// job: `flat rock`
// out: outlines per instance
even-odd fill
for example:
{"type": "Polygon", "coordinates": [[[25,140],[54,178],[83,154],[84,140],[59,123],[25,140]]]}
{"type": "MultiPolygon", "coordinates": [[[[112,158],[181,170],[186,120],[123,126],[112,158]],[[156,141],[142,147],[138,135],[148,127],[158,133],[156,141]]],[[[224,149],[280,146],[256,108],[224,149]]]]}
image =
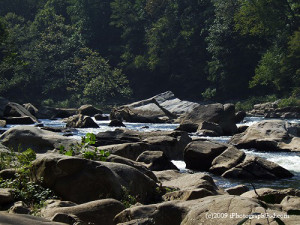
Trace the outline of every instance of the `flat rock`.
{"type": "Polygon", "coordinates": [[[101,200],[97,200],[78,205],[69,206],[61,207],[57,206],[53,206],[48,201],[48,205],[43,209],[41,213],[44,218],[49,219],[53,218],[57,213],[69,215],[74,215],[81,221],[87,224],[102,225],[113,225],[113,220],[116,215],[125,209],[122,203],[114,199],[105,199],[101,200]]]}
{"type": "Polygon", "coordinates": [[[203,171],[208,171],[209,169],[212,165],[212,161],[226,149],[227,149],[227,146],[219,143],[208,141],[199,140],[197,141],[193,141],[189,144],[186,147],[184,151],[184,160],[186,164],[186,168],[198,170],[203,171]]]}
{"type": "Polygon", "coordinates": [[[35,152],[39,153],[43,153],[49,150],[53,150],[55,148],[59,149],[61,145],[65,146],[66,150],[71,144],[76,144],[77,140],[71,138],[65,137],[56,133],[40,129],[36,127],[30,126],[18,126],[11,128],[4,133],[0,136],[0,140],[2,144],[8,147],[12,147],[17,152],[19,147],[23,150],[30,148],[34,150],[35,152]]]}
{"type": "Polygon", "coordinates": [[[225,189],[226,192],[231,195],[240,195],[250,190],[249,189],[247,186],[243,185],[238,185],[236,186],[225,189]]]}

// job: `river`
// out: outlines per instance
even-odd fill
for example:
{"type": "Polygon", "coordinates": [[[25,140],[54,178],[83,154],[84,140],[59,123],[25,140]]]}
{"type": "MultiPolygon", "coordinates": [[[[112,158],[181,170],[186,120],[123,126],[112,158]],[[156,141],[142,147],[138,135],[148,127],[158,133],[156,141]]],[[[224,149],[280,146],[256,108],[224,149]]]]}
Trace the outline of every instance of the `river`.
{"type": "MultiPolygon", "coordinates": [[[[290,171],[296,176],[288,179],[268,180],[257,180],[251,181],[247,180],[227,179],[212,174],[208,172],[204,172],[213,177],[217,185],[223,188],[227,188],[241,184],[247,185],[250,189],[253,185],[257,188],[265,187],[276,188],[300,188],[300,153],[284,152],[259,152],[254,149],[242,149],[246,154],[259,156],[268,160],[276,163],[290,171]]],[[[159,130],[166,130],[166,131],[175,129],[180,124],[162,124],[140,123],[129,123],[125,122],[126,128],[134,130],[147,132],[159,130]]],[[[75,138],[79,139],[87,133],[97,133],[106,131],[110,130],[112,131],[116,129],[115,127],[109,127],[108,125],[109,121],[96,121],[100,128],[84,128],[74,129],[72,132],[75,138]]],[[[49,120],[45,119],[40,121],[46,126],[55,127],[64,127],[66,123],[63,123],[61,119],[53,120],[49,120]]],[[[245,125],[250,125],[258,122],[264,119],[263,117],[246,117],[242,123],[238,124],[238,126],[245,125]]],[[[194,173],[198,171],[191,171],[185,168],[185,164],[184,161],[174,161],[173,159],[173,163],[179,168],[181,172],[186,173],[194,173]]],[[[232,136],[222,136],[220,137],[201,137],[206,139],[224,143],[228,142],[232,136]]],[[[293,123],[300,123],[300,120],[294,120],[287,120],[293,123]]],[[[9,125],[5,128],[1,128],[3,131],[13,126],[9,125]]],[[[193,137],[197,137],[196,134],[191,133],[190,136],[193,137]]]]}

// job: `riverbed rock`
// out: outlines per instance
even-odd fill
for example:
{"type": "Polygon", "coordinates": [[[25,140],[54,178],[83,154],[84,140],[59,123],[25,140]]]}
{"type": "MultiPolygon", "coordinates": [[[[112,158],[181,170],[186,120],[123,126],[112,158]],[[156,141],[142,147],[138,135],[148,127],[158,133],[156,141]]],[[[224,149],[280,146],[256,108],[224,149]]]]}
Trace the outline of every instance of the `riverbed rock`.
{"type": "MultiPolygon", "coordinates": [[[[117,215],[114,220],[115,223],[126,224],[148,224],[163,225],[167,224],[178,225],[196,225],[203,224],[214,225],[218,224],[227,225],[237,224],[244,219],[243,215],[251,215],[252,213],[263,214],[268,213],[273,215],[274,212],[277,215],[286,215],[286,213],[278,210],[274,210],[269,208],[265,209],[263,205],[257,200],[238,196],[228,195],[220,195],[216,196],[210,196],[194,200],[186,201],[173,201],[150,205],[144,206],[137,206],[126,209],[117,215]]],[[[269,224],[276,224],[273,218],[263,219],[252,218],[251,220],[251,224],[269,224]]],[[[286,216],[286,218],[282,218],[282,220],[285,224],[296,225],[300,218],[300,216],[286,216]]]]}
{"type": "Polygon", "coordinates": [[[185,113],[190,111],[199,104],[197,103],[187,101],[183,101],[175,97],[171,90],[163,93],[159,94],[148,99],[136,102],[116,108],[111,111],[111,119],[122,119],[128,122],[160,123],[165,122],[170,122],[176,119],[181,115],[185,114],[185,113]]]}
{"type": "Polygon", "coordinates": [[[177,191],[169,192],[162,196],[165,201],[169,201],[178,200],[185,201],[197,199],[215,195],[215,193],[206,189],[207,188],[196,188],[198,189],[186,190],[181,190],[177,191]]]}
{"type": "MultiPolygon", "coordinates": [[[[135,146],[139,153],[136,157],[144,151],[148,150],[155,151],[159,150],[164,152],[168,158],[173,159],[183,159],[183,151],[186,146],[191,140],[191,139],[186,132],[176,131],[164,131],[144,132],[136,131],[125,129],[116,129],[115,131],[111,131],[101,132],[96,135],[96,146],[100,146],[106,149],[103,145],[108,145],[125,143],[140,142],[144,142],[146,145],[141,145],[135,146]],[[138,148],[141,146],[144,148],[138,148]]],[[[125,153],[124,155],[117,154],[115,151],[111,153],[122,156],[126,157],[125,153]]],[[[137,158],[128,157],[129,158],[134,160],[137,158]]],[[[131,145],[121,146],[122,147],[127,147],[131,145]]]]}
{"type": "Polygon", "coordinates": [[[100,120],[109,120],[109,116],[108,116],[101,114],[96,114],[94,115],[95,119],[95,120],[99,121],[100,120]]]}
{"type": "Polygon", "coordinates": [[[78,114],[80,114],[92,117],[97,114],[102,114],[102,111],[100,109],[93,107],[95,106],[89,105],[83,105],[79,108],[78,109],[78,114]]]}
{"type": "Polygon", "coordinates": [[[240,134],[235,134],[229,142],[239,148],[254,148],[258,150],[265,151],[293,151],[300,152],[300,142],[299,129],[298,125],[290,123],[286,121],[280,120],[264,120],[250,126],[246,131],[240,134]]]}
{"type": "Polygon", "coordinates": [[[219,103],[215,103],[215,104],[204,105],[200,105],[196,106],[193,110],[186,114],[182,119],[180,123],[181,124],[196,124],[200,125],[201,124],[205,121],[215,123],[219,125],[222,129],[222,134],[225,135],[231,135],[235,133],[237,128],[235,122],[235,108],[233,104],[227,104],[223,105],[219,103]]]}
{"type": "Polygon", "coordinates": [[[87,224],[102,225],[114,225],[113,220],[116,215],[125,209],[122,203],[114,199],[105,199],[101,200],[97,200],[78,205],[61,207],[56,204],[52,205],[49,200],[47,206],[43,208],[41,213],[43,218],[49,219],[53,218],[57,214],[74,215],[81,221],[87,224]]]}
{"type": "Polygon", "coordinates": [[[67,150],[71,144],[76,144],[77,140],[60,135],[50,131],[42,130],[36,127],[30,126],[17,126],[12,128],[11,128],[4,133],[0,136],[0,140],[2,144],[8,147],[12,147],[16,152],[20,147],[20,150],[25,150],[29,148],[33,149],[36,153],[43,153],[49,150],[53,150],[55,148],[59,149],[62,144],[67,150]]]}
{"type": "Polygon", "coordinates": [[[162,151],[146,151],[141,154],[141,156],[140,154],[136,160],[138,162],[142,162],[146,164],[149,169],[153,171],[170,170],[179,170],[168,158],[162,151]]]}
{"type": "Polygon", "coordinates": [[[225,150],[228,146],[226,145],[214,142],[201,140],[196,140],[198,141],[193,141],[189,144],[186,147],[184,151],[184,160],[186,164],[186,168],[198,170],[203,171],[208,171],[209,169],[212,165],[212,161],[225,150]]]}
{"type": "Polygon", "coordinates": [[[110,120],[112,121],[108,124],[108,126],[113,127],[126,127],[123,123],[122,121],[115,119],[114,120],[110,120]]]}
{"type": "Polygon", "coordinates": [[[75,108],[57,108],[45,106],[40,106],[36,116],[40,119],[50,119],[63,118],[67,118],[69,117],[77,114],[77,109],[75,108]]]}
{"type": "Polygon", "coordinates": [[[184,131],[190,133],[196,132],[199,126],[198,124],[190,123],[183,123],[185,124],[180,124],[179,127],[178,127],[174,130],[184,131]]]}
{"type": "Polygon", "coordinates": [[[295,176],[290,172],[277,164],[264,159],[260,157],[252,156],[247,155],[243,161],[239,164],[223,173],[222,176],[226,178],[250,179],[268,179],[289,178],[295,176]]]}
{"type": "Polygon", "coordinates": [[[13,193],[13,189],[9,188],[0,188],[0,208],[5,205],[13,202],[14,200],[13,193]]]}
{"type": "Polygon", "coordinates": [[[32,215],[17,214],[13,214],[4,212],[0,212],[0,224],[7,225],[17,225],[15,224],[22,225],[66,225],[66,223],[62,223],[54,222],[40,217],[30,216],[32,215]]]}
{"type": "Polygon", "coordinates": [[[242,122],[243,120],[246,116],[247,115],[245,111],[238,111],[237,113],[236,111],[235,118],[235,122],[238,123],[242,122]]]}
{"type": "Polygon", "coordinates": [[[299,216],[300,210],[300,197],[294,196],[287,196],[281,201],[280,205],[281,204],[283,210],[287,212],[293,213],[297,212],[299,216]]]}
{"type": "Polygon", "coordinates": [[[11,102],[9,102],[5,107],[3,114],[3,116],[4,118],[9,117],[7,118],[14,117],[30,117],[33,122],[38,123],[38,121],[36,117],[34,116],[26,109],[21,105],[17,103],[11,102]]]}
{"type": "Polygon", "coordinates": [[[107,158],[107,162],[113,162],[118,163],[125,164],[129,166],[133,167],[138,170],[142,173],[146,175],[155,181],[157,181],[157,179],[154,173],[149,169],[148,169],[144,163],[137,162],[133,160],[131,160],[127,158],[115,155],[111,155],[107,158]]]}
{"type": "Polygon", "coordinates": [[[225,189],[226,192],[231,195],[240,195],[250,190],[249,189],[247,186],[243,185],[238,185],[236,186],[225,189]]]}
{"type": "Polygon", "coordinates": [[[257,199],[263,201],[267,203],[274,204],[280,204],[285,197],[287,196],[291,196],[300,197],[300,190],[291,188],[285,189],[278,189],[264,188],[260,188],[255,190],[252,190],[242,194],[241,196],[244,197],[257,199]]]}
{"type": "Polygon", "coordinates": [[[23,107],[27,110],[34,116],[36,116],[37,115],[39,110],[32,104],[30,103],[26,103],[22,105],[24,106],[23,107]]]}
{"type": "Polygon", "coordinates": [[[96,123],[94,121],[91,117],[80,114],[69,117],[63,121],[66,122],[66,127],[73,128],[99,128],[99,125],[96,123]]]}
{"type": "Polygon", "coordinates": [[[0,127],[5,127],[6,125],[6,120],[0,120],[0,127]]]}
{"type": "Polygon", "coordinates": [[[83,203],[103,198],[111,197],[117,199],[122,199],[123,185],[132,196],[137,196],[138,200],[143,203],[150,201],[155,197],[156,182],[136,169],[130,166],[122,164],[109,162],[98,162],[80,158],[54,154],[42,154],[33,162],[32,177],[33,181],[38,182],[42,179],[42,185],[52,190],[63,199],[77,203],[83,203]]]}
{"type": "Polygon", "coordinates": [[[221,175],[222,174],[226,171],[230,169],[243,161],[246,155],[245,153],[239,150],[232,146],[230,146],[222,153],[213,160],[210,168],[209,171],[215,174],[221,175]]]}
{"type": "Polygon", "coordinates": [[[15,202],[12,207],[9,207],[11,208],[7,211],[10,213],[21,214],[30,214],[31,212],[29,208],[24,202],[20,201],[16,202],[15,202]]]}

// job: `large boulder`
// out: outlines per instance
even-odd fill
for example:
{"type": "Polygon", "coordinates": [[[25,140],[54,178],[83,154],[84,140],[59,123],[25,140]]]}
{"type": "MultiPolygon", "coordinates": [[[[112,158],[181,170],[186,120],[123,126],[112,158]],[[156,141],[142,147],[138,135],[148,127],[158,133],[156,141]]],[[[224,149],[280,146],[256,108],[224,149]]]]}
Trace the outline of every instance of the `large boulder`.
{"type": "Polygon", "coordinates": [[[66,223],[62,223],[51,221],[40,217],[30,216],[32,215],[17,214],[13,214],[4,212],[0,212],[0,224],[5,225],[67,225],[66,223]]]}
{"type": "Polygon", "coordinates": [[[246,156],[244,160],[239,164],[223,173],[222,176],[226,178],[250,179],[268,179],[289,178],[295,176],[290,172],[284,168],[275,163],[271,162],[260,157],[252,156],[246,156]]]}
{"type": "Polygon", "coordinates": [[[0,209],[1,209],[3,205],[4,206],[11,203],[15,200],[13,193],[13,189],[9,188],[0,188],[0,209]]]}
{"type": "Polygon", "coordinates": [[[122,164],[109,162],[98,162],[80,158],[54,154],[45,154],[40,156],[33,162],[32,173],[32,179],[36,182],[41,182],[42,185],[51,189],[64,200],[71,201],[77,203],[83,203],[104,198],[110,197],[121,200],[124,193],[123,187],[125,187],[131,195],[136,197],[138,201],[145,203],[153,200],[156,194],[156,182],[136,169],[130,166],[122,164]]]}
{"type": "Polygon", "coordinates": [[[208,171],[209,169],[212,165],[212,161],[219,155],[224,151],[226,150],[228,146],[226,145],[214,142],[201,140],[196,140],[198,141],[193,141],[189,144],[186,147],[184,151],[184,160],[186,164],[186,168],[198,170],[203,171],[208,171]]]}
{"type": "Polygon", "coordinates": [[[39,110],[32,104],[30,103],[26,103],[22,105],[24,106],[23,107],[27,110],[34,116],[36,116],[37,115],[39,110]]]}
{"type": "Polygon", "coordinates": [[[3,114],[4,118],[7,117],[29,117],[31,118],[33,122],[38,123],[38,121],[36,117],[34,116],[26,109],[21,105],[17,103],[11,102],[9,102],[5,107],[3,114]]]}
{"type": "Polygon", "coordinates": [[[162,151],[146,151],[137,157],[136,161],[145,163],[149,169],[153,171],[170,170],[179,170],[168,158],[162,151]]]}
{"type": "Polygon", "coordinates": [[[178,225],[197,225],[201,224],[210,225],[215,225],[220,224],[225,225],[240,224],[245,217],[252,215],[251,224],[277,224],[274,218],[267,218],[262,216],[267,214],[272,215],[278,215],[284,224],[295,225],[299,222],[300,216],[287,216],[285,212],[281,212],[280,209],[275,209],[269,208],[257,200],[238,196],[228,195],[218,195],[187,201],[173,201],[150,205],[144,206],[137,206],[126,209],[117,215],[114,220],[115,223],[126,224],[148,224],[163,225],[167,224],[178,225]],[[261,217],[257,218],[259,214],[261,217]]]}
{"type": "MultiPolygon", "coordinates": [[[[80,204],[79,205],[63,206],[63,202],[59,204],[56,203],[56,201],[48,202],[47,207],[43,208],[41,213],[44,218],[51,220],[53,220],[53,218],[57,218],[56,214],[63,214],[68,215],[75,216],[81,221],[87,224],[102,225],[114,225],[113,220],[116,215],[125,209],[122,203],[114,199],[105,199],[101,200],[97,200],[86,203],[80,204]]],[[[68,203],[65,205],[69,205],[68,203]]]]}
{"type": "Polygon", "coordinates": [[[300,197],[296,196],[288,196],[290,195],[287,196],[282,200],[280,204],[281,204],[284,211],[291,212],[295,212],[293,213],[297,212],[299,216],[300,210],[300,197]]]}
{"type": "Polygon", "coordinates": [[[36,121],[32,120],[34,119],[28,116],[22,116],[20,117],[5,117],[5,120],[7,124],[14,124],[27,125],[36,123],[36,121]]]}
{"type": "Polygon", "coordinates": [[[65,146],[66,150],[71,144],[76,144],[77,142],[76,140],[71,138],[65,137],[56,133],[40,129],[36,127],[30,126],[18,126],[11,128],[4,133],[0,136],[0,140],[2,144],[8,147],[12,147],[16,151],[21,150],[25,150],[28,148],[34,149],[33,150],[38,153],[43,153],[49,150],[53,150],[55,148],[59,149],[61,145],[65,146]]]}
{"type": "Polygon", "coordinates": [[[211,122],[218,124],[222,129],[222,135],[231,135],[235,133],[237,129],[235,122],[235,108],[233,104],[227,104],[223,105],[219,103],[215,103],[215,104],[204,105],[200,105],[196,106],[193,110],[188,113],[182,118],[181,123],[182,124],[196,124],[201,125],[204,121],[211,122]]]}
{"type": "Polygon", "coordinates": [[[247,130],[240,134],[237,134],[233,136],[230,142],[232,144],[239,148],[254,148],[258,150],[265,151],[300,151],[300,129],[299,125],[291,123],[281,120],[265,120],[254,124],[247,128],[247,130]]]}
{"type": "Polygon", "coordinates": [[[222,153],[213,160],[210,169],[209,169],[212,173],[220,175],[224,173],[226,171],[230,169],[238,164],[242,162],[246,155],[245,153],[239,150],[232,146],[231,146],[228,148],[222,153]]]}
{"type": "Polygon", "coordinates": [[[128,122],[142,122],[159,123],[164,122],[171,121],[175,119],[179,116],[190,111],[199,104],[191,102],[181,100],[175,97],[173,93],[168,91],[152,97],[148,99],[136,102],[116,108],[112,110],[110,115],[112,119],[117,119],[124,120],[128,122]]]}
{"type": "Polygon", "coordinates": [[[78,109],[78,114],[80,114],[92,117],[97,114],[102,114],[102,111],[99,109],[98,109],[91,105],[83,105],[79,108],[78,109]]]}
{"type": "MultiPolygon", "coordinates": [[[[139,144],[135,146],[138,147],[134,149],[140,153],[138,155],[134,154],[137,152],[131,154],[127,151],[128,155],[133,155],[137,157],[139,155],[144,151],[148,150],[155,151],[159,150],[164,152],[168,158],[173,159],[183,159],[183,151],[186,146],[191,140],[191,139],[186,132],[174,131],[164,131],[146,132],[142,132],[125,129],[117,129],[114,131],[109,131],[98,133],[96,136],[96,145],[101,147],[107,149],[104,145],[109,145],[127,143],[138,142],[142,142],[147,145],[139,144]]],[[[123,148],[131,148],[132,144],[128,144],[130,145],[117,146],[123,148]]],[[[112,153],[120,156],[127,157],[126,155],[121,155],[113,151],[112,153]]],[[[137,159],[131,156],[127,158],[129,158],[134,160],[137,159]]]]}
{"type": "Polygon", "coordinates": [[[99,128],[99,126],[91,117],[80,114],[69,117],[70,118],[64,119],[64,122],[66,122],[66,127],[73,128],[99,128]]]}

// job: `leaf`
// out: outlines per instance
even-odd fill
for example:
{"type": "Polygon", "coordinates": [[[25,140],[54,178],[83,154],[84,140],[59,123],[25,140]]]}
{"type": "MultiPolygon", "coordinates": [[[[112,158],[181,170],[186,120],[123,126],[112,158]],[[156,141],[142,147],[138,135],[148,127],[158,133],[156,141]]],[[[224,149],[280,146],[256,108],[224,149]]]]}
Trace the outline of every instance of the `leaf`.
{"type": "Polygon", "coordinates": [[[69,156],[73,156],[73,152],[74,151],[70,150],[64,153],[66,154],[64,155],[69,156]]]}

